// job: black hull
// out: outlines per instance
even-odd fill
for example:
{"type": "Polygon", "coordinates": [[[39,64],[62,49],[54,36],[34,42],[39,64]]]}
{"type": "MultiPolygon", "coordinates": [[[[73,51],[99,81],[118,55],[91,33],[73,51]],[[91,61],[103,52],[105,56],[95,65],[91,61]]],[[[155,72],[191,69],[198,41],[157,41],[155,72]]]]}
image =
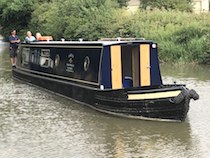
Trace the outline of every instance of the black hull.
{"type": "MultiPolygon", "coordinates": [[[[76,101],[78,101],[95,109],[99,111],[116,115],[134,118],[147,119],[151,120],[176,121],[181,121],[185,120],[187,113],[189,109],[189,98],[184,98],[180,103],[176,104],[169,100],[172,98],[153,99],[143,100],[128,100],[127,94],[133,91],[128,89],[112,90],[101,90],[95,86],[90,87],[90,86],[84,84],[80,84],[76,82],[58,79],[54,77],[44,76],[46,75],[39,75],[31,72],[27,72],[16,68],[13,71],[13,77],[16,79],[22,80],[33,84],[38,86],[60,94],[65,96],[76,101]]],[[[160,91],[165,91],[166,89],[177,90],[182,90],[182,86],[172,86],[170,87],[157,89],[160,91]]],[[[149,90],[151,93],[154,90],[149,90]]],[[[154,91],[158,91],[157,90],[156,88],[154,91]]]]}

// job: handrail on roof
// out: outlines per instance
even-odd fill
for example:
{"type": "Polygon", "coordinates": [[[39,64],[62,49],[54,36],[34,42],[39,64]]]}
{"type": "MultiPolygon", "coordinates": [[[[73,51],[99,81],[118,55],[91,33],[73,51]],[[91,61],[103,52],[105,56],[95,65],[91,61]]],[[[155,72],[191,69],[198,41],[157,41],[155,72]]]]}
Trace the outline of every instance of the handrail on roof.
{"type": "Polygon", "coordinates": [[[145,40],[145,38],[124,38],[119,37],[115,38],[102,38],[97,41],[132,41],[145,40]]]}

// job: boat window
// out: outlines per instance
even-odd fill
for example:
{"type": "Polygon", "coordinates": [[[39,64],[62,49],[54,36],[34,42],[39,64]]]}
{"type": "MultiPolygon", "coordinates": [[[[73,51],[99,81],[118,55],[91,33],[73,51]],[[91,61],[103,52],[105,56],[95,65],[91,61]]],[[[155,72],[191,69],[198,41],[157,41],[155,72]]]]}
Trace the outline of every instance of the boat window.
{"type": "Polygon", "coordinates": [[[47,67],[45,68],[52,67],[53,67],[53,61],[50,57],[50,49],[43,49],[41,50],[40,63],[41,68],[42,67],[47,67]]]}
{"type": "Polygon", "coordinates": [[[29,63],[29,56],[30,48],[23,48],[22,55],[22,63],[23,67],[24,65],[28,65],[29,63]]]}
{"type": "Polygon", "coordinates": [[[47,58],[41,57],[40,61],[40,65],[43,67],[49,67],[50,65],[50,63],[49,58],[47,58]]]}
{"type": "Polygon", "coordinates": [[[33,52],[31,54],[31,62],[34,63],[35,57],[33,56],[35,56],[33,52]]]}
{"type": "Polygon", "coordinates": [[[41,51],[33,48],[31,48],[30,51],[31,56],[30,57],[30,62],[34,64],[39,64],[40,52],[41,51]]]}
{"type": "Polygon", "coordinates": [[[41,49],[41,56],[46,57],[50,57],[50,49],[41,49]]]}
{"type": "Polygon", "coordinates": [[[84,71],[88,71],[90,63],[90,59],[87,55],[84,60],[84,71]]]}

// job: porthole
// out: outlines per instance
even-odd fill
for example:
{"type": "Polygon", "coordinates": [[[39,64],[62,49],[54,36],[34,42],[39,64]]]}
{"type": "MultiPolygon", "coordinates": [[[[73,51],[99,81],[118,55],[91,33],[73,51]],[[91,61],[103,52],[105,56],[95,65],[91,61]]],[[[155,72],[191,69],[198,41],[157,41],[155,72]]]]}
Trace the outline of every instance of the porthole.
{"type": "Polygon", "coordinates": [[[84,60],[84,71],[88,71],[90,63],[90,59],[87,55],[84,60]]]}
{"type": "Polygon", "coordinates": [[[59,65],[60,61],[60,56],[57,54],[55,57],[55,67],[57,67],[59,65]]]}

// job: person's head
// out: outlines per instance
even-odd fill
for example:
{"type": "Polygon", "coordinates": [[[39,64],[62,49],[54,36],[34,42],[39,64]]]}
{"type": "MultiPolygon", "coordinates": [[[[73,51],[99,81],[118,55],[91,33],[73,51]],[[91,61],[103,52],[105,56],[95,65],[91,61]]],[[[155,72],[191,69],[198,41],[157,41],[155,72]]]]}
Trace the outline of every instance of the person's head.
{"type": "Polygon", "coordinates": [[[42,36],[41,35],[38,31],[38,33],[36,33],[36,39],[38,39],[42,36]]]}
{"type": "Polygon", "coordinates": [[[29,37],[33,36],[32,35],[31,31],[27,31],[27,36],[29,37]]]}
{"type": "Polygon", "coordinates": [[[16,35],[16,30],[12,29],[14,30],[11,30],[11,35],[16,35]]]}

